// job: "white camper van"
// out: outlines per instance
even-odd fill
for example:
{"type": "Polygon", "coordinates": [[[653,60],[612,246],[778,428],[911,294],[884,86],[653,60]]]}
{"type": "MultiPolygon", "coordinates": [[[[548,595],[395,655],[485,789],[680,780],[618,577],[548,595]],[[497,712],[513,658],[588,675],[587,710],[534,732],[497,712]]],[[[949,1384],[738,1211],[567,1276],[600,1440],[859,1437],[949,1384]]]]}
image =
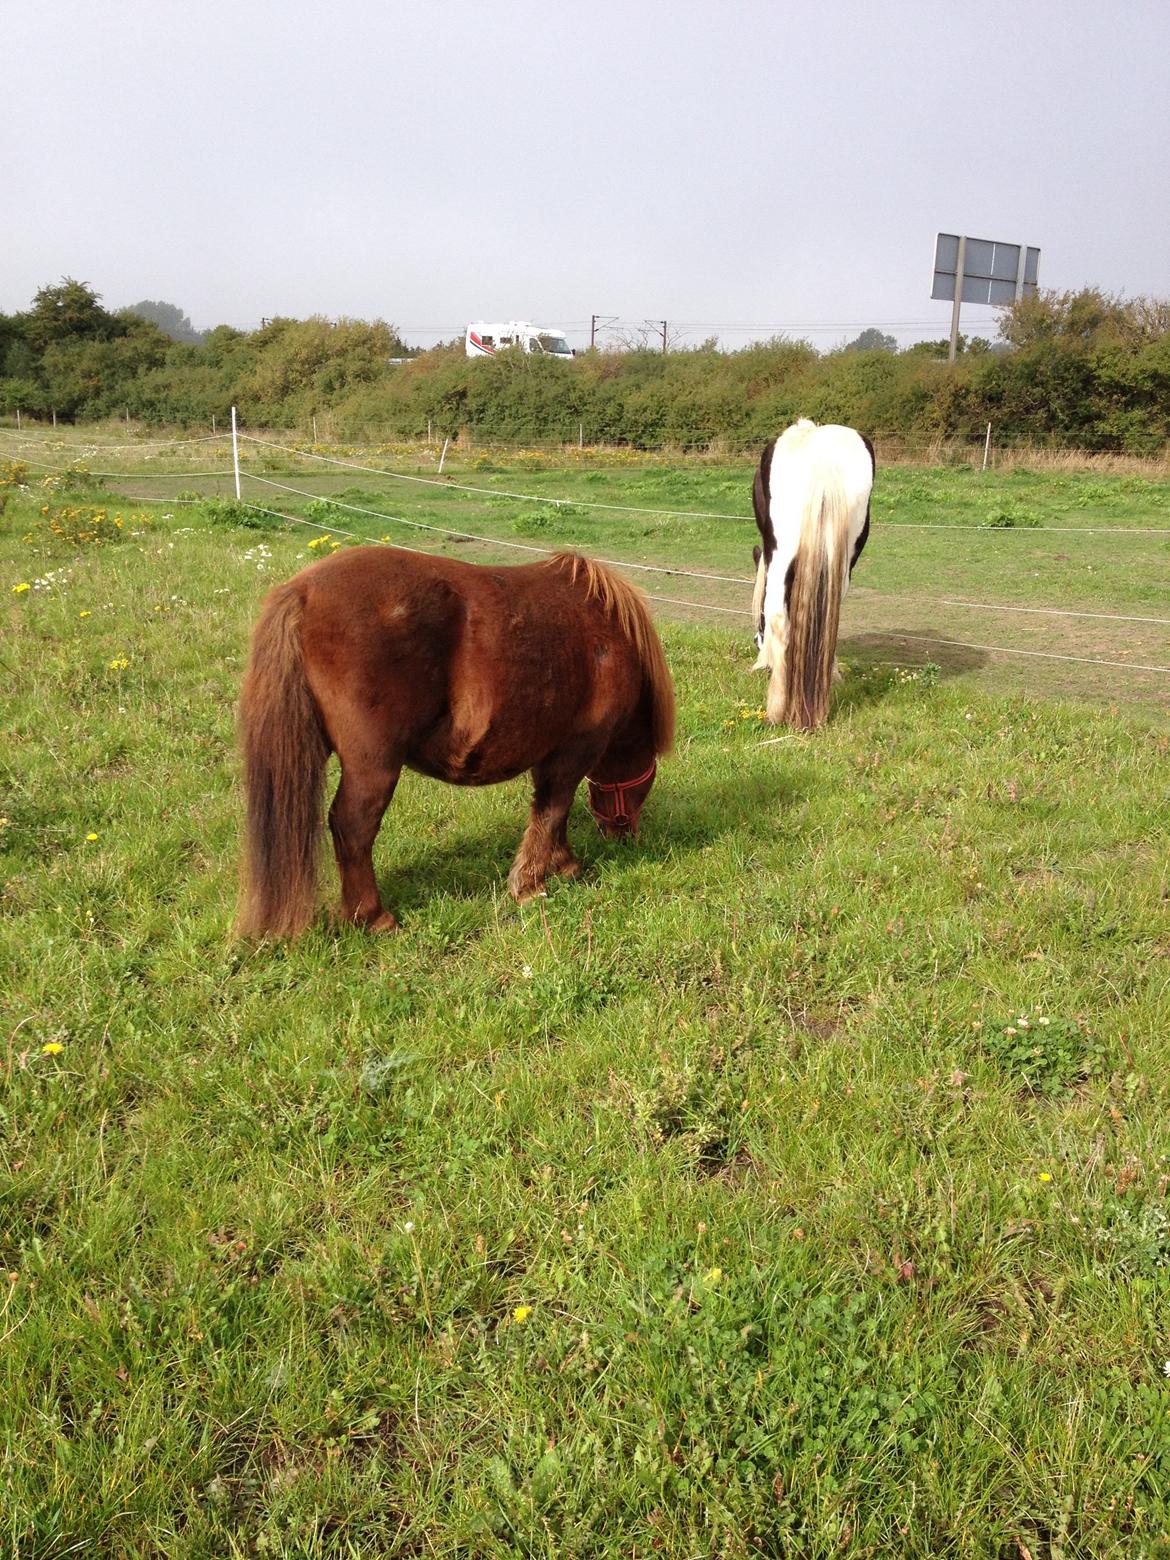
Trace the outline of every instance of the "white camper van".
{"type": "Polygon", "coordinates": [[[515,347],[529,353],[543,353],[559,358],[568,359],[574,356],[562,332],[558,329],[540,327],[528,322],[480,322],[468,324],[465,340],[467,357],[492,356],[505,349],[515,347]]]}

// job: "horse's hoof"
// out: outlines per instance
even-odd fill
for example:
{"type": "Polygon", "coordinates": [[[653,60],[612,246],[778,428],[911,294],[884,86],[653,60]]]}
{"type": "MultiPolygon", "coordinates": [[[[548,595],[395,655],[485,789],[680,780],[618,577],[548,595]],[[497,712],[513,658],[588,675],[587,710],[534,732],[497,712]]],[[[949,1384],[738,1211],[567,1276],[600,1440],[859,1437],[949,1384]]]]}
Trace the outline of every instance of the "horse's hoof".
{"type": "Polygon", "coordinates": [[[547,897],[547,891],[543,883],[535,886],[518,887],[509,885],[510,894],[516,904],[521,906],[529,903],[538,898],[547,897]]]}
{"type": "Polygon", "coordinates": [[[575,859],[571,859],[563,864],[552,868],[556,875],[566,879],[574,879],[580,876],[582,869],[580,862],[575,859]]]}
{"type": "Polygon", "coordinates": [[[399,924],[393,914],[388,911],[384,911],[368,923],[366,929],[372,933],[391,933],[399,930],[399,924]]]}

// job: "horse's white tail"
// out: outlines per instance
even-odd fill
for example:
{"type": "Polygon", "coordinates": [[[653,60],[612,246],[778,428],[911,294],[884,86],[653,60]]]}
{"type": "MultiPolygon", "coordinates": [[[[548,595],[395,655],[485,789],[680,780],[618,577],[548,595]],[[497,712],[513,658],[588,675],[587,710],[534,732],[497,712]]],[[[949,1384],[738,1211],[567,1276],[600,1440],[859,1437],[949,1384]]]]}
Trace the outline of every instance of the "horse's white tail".
{"type": "Polygon", "coordinates": [[[788,630],[786,653],[780,665],[775,662],[768,692],[768,718],[774,722],[784,721],[798,729],[814,729],[827,717],[847,565],[849,506],[843,483],[834,465],[818,460],[813,469],[802,516],[799,541],[792,568],[792,583],[787,606],[788,630]]]}

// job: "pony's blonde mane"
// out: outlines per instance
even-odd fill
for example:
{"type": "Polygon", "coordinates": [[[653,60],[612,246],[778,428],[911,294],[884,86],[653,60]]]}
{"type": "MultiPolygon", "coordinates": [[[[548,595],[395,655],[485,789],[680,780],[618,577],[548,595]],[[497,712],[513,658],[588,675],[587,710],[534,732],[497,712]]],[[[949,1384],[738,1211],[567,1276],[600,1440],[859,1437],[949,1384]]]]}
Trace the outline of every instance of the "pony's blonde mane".
{"type": "Polygon", "coordinates": [[[618,630],[633,646],[641,664],[652,703],[654,747],[655,754],[669,753],[673,743],[675,711],[673,682],[644,593],[618,576],[603,564],[575,553],[559,551],[549,560],[547,566],[567,571],[572,584],[582,583],[587,600],[596,600],[605,615],[613,620],[618,630]]]}

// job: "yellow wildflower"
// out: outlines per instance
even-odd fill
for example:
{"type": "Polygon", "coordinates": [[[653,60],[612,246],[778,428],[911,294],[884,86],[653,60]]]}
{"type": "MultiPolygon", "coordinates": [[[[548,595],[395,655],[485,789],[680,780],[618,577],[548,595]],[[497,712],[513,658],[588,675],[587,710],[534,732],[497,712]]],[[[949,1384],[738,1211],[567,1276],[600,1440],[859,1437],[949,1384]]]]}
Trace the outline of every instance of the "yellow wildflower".
{"type": "Polygon", "coordinates": [[[1052,1178],[1051,1174],[1047,1172],[1041,1172],[1039,1175],[1039,1180],[1044,1183],[1051,1182],[1052,1178]]]}
{"type": "Polygon", "coordinates": [[[533,1307],[528,1305],[520,1305],[515,1308],[512,1314],[513,1322],[519,1325],[523,1324],[532,1313],[533,1307]]]}
{"type": "Polygon", "coordinates": [[[12,593],[19,595],[28,592],[31,588],[29,583],[25,582],[21,582],[12,587],[12,593]]]}
{"type": "Polygon", "coordinates": [[[58,1041],[50,1041],[42,1046],[42,1054],[49,1055],[55,1055],[59,1054],[63,1051],[64,1047],[62,1043],[58,1041]]]}
{"type": "Polygon", "coordinates": [[[706,1285],[713,1285],[718,1283],[723,1277],[723,1270],[717,1266],[705,1272],[703,1280],[706,1285]]]}
{"type": "Polygon", "coordinates": [[[91,615],[91,610],[81,610],[79,613],[79,619],[85,619],[91,615]]]}

